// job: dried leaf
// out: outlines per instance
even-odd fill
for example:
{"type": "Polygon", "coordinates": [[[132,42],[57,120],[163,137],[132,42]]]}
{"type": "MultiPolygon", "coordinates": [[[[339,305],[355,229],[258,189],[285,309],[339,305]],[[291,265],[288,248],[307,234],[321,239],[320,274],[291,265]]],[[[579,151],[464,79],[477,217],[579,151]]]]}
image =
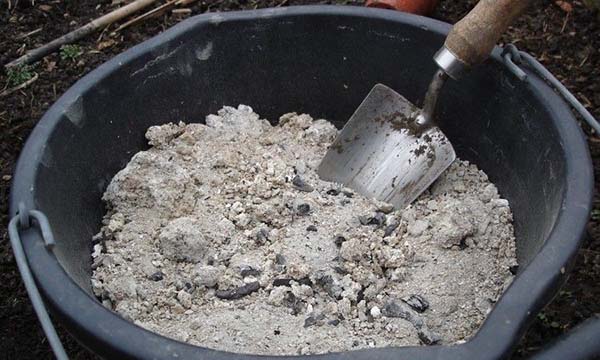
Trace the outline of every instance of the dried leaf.
{"type": "Polygon", "coordinates": [[[559,6],[563,11],[567,13],[571,13],[573,11],[573,7],[570,2],[564,1],[562,1],[558,0],[560,1],[555,1],[555,4],[559,6]]]}
{"type": "Polygon", "coordinates": [[[116,42],[116,41],[112,39],[108,39],[98,43],[97,48],[97,50],[102,50],[112,46],[117,43],[116,42]]]}

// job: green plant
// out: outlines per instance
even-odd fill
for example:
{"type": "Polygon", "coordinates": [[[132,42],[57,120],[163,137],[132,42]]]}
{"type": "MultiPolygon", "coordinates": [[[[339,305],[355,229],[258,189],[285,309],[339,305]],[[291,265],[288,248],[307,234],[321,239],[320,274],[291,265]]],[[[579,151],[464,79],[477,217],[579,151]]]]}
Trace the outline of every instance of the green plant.
{"type": "Polygon", "coordinates": [[[7,80],[9,86],[17,86],[31,79],[34,75],[34,73],[29,65],[23,65],[19,66],[13,67],[7,70],[7,80]]]}
{"type": "Polygon", "coordinates": [[[73,44],[71,45],[65,45],[61,47],[60,52],[60,58],[63,60],[74,60],[82,54],[83,52],[80,46],[73,44]]]}

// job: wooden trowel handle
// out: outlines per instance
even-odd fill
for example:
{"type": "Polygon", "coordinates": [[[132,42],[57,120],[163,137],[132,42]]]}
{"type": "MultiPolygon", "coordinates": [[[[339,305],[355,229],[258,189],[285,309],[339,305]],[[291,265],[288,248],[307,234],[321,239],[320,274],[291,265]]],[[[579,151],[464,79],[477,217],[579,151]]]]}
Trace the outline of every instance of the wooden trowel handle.
{"type": "Polygon", "coordinates": [[[459,22],[455,24],[445,42],[445,47],[465,64],[470,66],[479,64],[488,58],[492,50],[496,43],[509,26],[526,8],[530,4],[531,0],[480,0],[471,12],[459,22]]]}

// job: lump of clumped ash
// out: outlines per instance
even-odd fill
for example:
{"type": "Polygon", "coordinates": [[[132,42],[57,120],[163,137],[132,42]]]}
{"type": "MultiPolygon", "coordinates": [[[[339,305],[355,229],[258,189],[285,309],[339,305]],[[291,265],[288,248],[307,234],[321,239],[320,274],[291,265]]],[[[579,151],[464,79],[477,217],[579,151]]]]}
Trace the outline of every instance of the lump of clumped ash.
{"type": "Polygon", "coordinates": [[[394,209],[388,204],[370,200],[342,186],[320,180],[315,169],[338,132],[327,120],[313,120],[309,115],[285,114],[275,127],[241,104],[238,108],[227,107],[206,118],[206,125],[182,123],[151,127],[145,134],[152,148],[136,154],[128,165],[114,177],[103,196],[108,208],[101,231],[94,239],[92,287],[103,304],[139,325],[169,337],[215,349],[254,354],[314,354],[362,348],[460,342],[472,336],[512,278],[510,268],[516,265],[511,209],[484,173],[468,162],[457,160],[426,193],[406,209],[394,209]]]}

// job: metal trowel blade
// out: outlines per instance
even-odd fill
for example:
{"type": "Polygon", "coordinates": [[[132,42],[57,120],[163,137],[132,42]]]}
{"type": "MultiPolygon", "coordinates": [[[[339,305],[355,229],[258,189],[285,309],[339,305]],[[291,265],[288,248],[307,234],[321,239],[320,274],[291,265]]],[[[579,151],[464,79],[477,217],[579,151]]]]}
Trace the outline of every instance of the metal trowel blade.
{"type": "Polygon", "coordinates": [[[455,152],[450,142],[438,127],[432,126],[425,128],[420,127],[412,120],[419,109],[405,98],[385,85],[376,84],[346,124],[329,149],[319,166],[318,173],[321,179],[342,184],[369,198],[373,198],[390,203],[397,209],[405,208],[433,183],[456,158],[455,152]]]}

